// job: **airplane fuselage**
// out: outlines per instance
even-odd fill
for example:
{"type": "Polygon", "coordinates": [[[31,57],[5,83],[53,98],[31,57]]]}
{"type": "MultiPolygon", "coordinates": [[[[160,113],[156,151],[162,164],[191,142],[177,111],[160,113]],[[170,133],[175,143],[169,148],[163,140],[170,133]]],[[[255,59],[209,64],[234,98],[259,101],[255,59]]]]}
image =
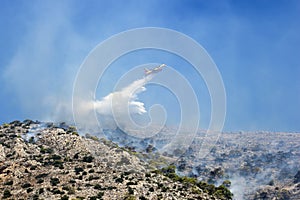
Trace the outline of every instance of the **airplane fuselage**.
{"type": "Polygon", "coordinates": [[[162,71],[163,67],[167,66],[164,64],[161,65],[152,69],[146,69],[145,67],[144,71],[145,69],[145,74],[146,76],[152,74],[157,73],[161,71],[162,71]]]}

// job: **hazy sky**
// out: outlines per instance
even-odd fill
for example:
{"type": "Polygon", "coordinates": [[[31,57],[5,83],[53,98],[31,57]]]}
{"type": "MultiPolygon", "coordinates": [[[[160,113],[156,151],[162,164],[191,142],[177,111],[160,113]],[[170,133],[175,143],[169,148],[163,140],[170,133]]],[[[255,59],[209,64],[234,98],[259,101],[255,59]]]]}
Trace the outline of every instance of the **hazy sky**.
{"type": "MultiPolygon", "coordinates": [[[[72,85],[76,74],[85,57],[97,44],[111,36],[125,30],[142,27],[163,27],[179,31],[193,38],[206,49],[217,65],[224,81],[227,98],[227,115],[224,129],[228,131],[245,130],[300,131],[300,27],[300,1],[296,0],[283,1],[277,0],[222,1],[190,0],[183,1],[169,0],[132,1],[74,0],[51,0],[47,1],[23,0],[0,0],[0,82],[1,86],[0,95],[0,122],[5,123],[17,119],[22,120],[26,118],[37,119],[50,119],[56,112],[57,104],[64,102],[69,102],[72,91],[72,85]]],[[[152,58],[146,58],[152,54],[146,52],[135,64],[143,64],[144,61],[163,62],[152,58]]],[[[209,119],[207,104],[202,107],[204,123],[209,119]]],[[[199,92],[197,97],[206,99],[208,95],[204,93],[199,92]]],[[[102,90],[103,95],[110,90],[106,88],[102,90]]]]}

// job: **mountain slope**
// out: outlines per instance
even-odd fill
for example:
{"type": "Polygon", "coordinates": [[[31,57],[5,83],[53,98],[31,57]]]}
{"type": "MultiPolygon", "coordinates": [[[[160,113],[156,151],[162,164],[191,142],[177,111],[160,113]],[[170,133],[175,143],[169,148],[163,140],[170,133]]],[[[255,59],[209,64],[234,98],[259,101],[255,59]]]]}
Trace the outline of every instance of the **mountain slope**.
{"type": "MultiPolygon", "coordinates": [[[[158,170],[154,170],[147,163],[142,161],[137,157],[133,155],[134,153],[119,147],[110,141],[100,140],[95,137],[86,138],[78,135],[75,128],[62,124],[58,128],[51,123],[45,124],[26,120],[23,122],[15,121],[9,124],[5,124],[0,127],[0,191],[2,191],[1,197],[4,199],[226,199],[226,189],[222,187],[216,188],[212,185],[196,183],[187,179],[175,179],[169,175],[158,170]]],[[[227,194],[230,198],[231,194],[227,194]]]]}

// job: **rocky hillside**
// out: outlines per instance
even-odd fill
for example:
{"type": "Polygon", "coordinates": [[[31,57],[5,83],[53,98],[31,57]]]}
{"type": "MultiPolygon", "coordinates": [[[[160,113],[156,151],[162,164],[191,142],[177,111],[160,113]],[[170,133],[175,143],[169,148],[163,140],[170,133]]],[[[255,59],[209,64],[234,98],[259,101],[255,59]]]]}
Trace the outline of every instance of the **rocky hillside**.
{"type": "Polygon", "coordinates": [[[155,169],[148,163],[139,159],[135,154],[137,153],[121,147],[109,141],[91,136],[87,137],[80,136],[76,131],[76,129],[61,123],[58,127],[51,123],[47,124],[26,120],[23,122],[16,121],[0,126],[0,197],[3,199],[127,199],[129,200],[140,199],[231,199],[232,195],[223,184],[219,187],[203,182],[199,182],[195,179],[191,178],[177,176],[174,167],[163,168],[159,170],[155,169]]]}
{"type": "MultiPolygon", "coordinates": [[[[233,198],[239,200],[250,199],[280,199],[284,200],[291,199],[300,199],[300,133],[272,132],[261,131],[253,132],[225,132],[220,135],[217,142],[208,155],[204,159],[200,159],[198,154],[205,137],[209,137],[205,131],[199,131],[187,151],[183,150],[179,145],[173,156],[183,155],[174,163],[177,167],[177,173],[184,176],[193,177],[203,181],[218,185],[226,182],[230,190],[234,194],[233,198]]],[[[164,127],[158,134],[151,138],[142,139],[131,136],[119,129],[103,131],[106,137],[122,146],[129,146],[137,151],[148,152],[149,162],[160,165],[156,158],[151,160],[151,152],[154,154],[158,152],[161,147],[170,143],[174,137],[176,129],[168,127],[164,127]]],[[[167,156],[172,156],[172,152],[168,152],[167,156]]]]}
{"type": "Polygon", "coordinates": [[[232,181],[230,189],[233,193],[236,199],[276,199],[287,200],[291,199],[296,200],[300,199],[300,133],[268,132],[241,132],[237,133],[223,133],[209,155],[205,159],[197,160],[197,151],[205,134],[200,134],[195,139],[189,150],[177,163],[178,170],[181,174],[189,176],[195,176],[202,180],[215,184],[222,183],[224,179],[232,181]]]}

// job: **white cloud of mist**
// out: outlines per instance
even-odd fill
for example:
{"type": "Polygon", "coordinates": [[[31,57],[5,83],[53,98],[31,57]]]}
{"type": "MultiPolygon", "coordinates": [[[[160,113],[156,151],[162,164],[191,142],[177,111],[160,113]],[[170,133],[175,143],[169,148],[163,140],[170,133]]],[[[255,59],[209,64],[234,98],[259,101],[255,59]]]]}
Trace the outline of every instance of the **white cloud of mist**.
{"type": "Polygon", "coordinates": [[[112,106],[116,109],[115,112],[125,113],[129,108],[129,112],[135,114],[141,114],[146,113],[145,106],[144,108],[144,103],[137,100],[137,95],[141,92],[146,91],[145,85],[149,79],[143,78],[135,81],[128,86],[124,88],[120,91],[113,92],[108,95],[101,100],[96,100],[95,103],[95,108],[99,114],[104,115],[112,115],[112,109],[111,111],[112,106]]]}
{"type": "Polygon", "coordinates": [[[119,91],[112,92],[100,100],[96,100],[93,102],[94,108],[99,116],[100,121],[102,128],[115,128],[118,126],[124,128],[131,122],[130,115],[142,115],[147,112],[144,106],[144,103],[139,100],[138,99],[137,95],[142,92],[146,91],[145,84],[152,79],[152,75],[149,76],[145,77],[138,80],[134,81],[130,84],[119,91]]]}

